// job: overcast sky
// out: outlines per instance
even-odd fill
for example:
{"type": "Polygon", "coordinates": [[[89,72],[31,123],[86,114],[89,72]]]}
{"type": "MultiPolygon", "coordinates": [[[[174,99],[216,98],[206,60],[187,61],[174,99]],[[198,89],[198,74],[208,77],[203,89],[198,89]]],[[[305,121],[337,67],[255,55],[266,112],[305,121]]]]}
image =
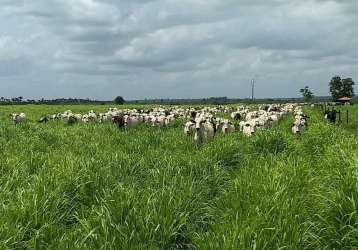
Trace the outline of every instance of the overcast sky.
{"type": "Polygon", "coordinates": [[[316,95],[328,95],[328,82],[333,75],[338,74],[358,80],[358,0],[144,0],[0,0],[0,95],[5,97],[20,96],[31,98],[80,97],[110,100],[120,94],[126,99],[155,98],[185,98],[219,96],[238,97],[244,98],[251,96],[250,81],[256,75],[256,97],[298,97],[298,89],[306,85],[311,87],[316,95]]]}

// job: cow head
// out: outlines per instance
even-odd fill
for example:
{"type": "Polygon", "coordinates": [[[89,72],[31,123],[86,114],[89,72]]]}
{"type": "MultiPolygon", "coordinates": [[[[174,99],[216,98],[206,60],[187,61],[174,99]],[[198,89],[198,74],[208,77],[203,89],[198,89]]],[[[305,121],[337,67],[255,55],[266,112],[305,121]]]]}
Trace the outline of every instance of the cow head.
{"type": "Polygon", "coordinates": [[[190,121],[188,122],[187,122],[185,126],[184,131],[186,135],[190,135],[191,132],[195,126],[196,122],[195,124],[195,121],[190,121]]]}
{"type": "Polygon", "coordinates": [[[300,126],[302,125],[295,123],[293,123],[292,128],[292,132],[295,134],[299,134],[301,131],[300,126]]]}

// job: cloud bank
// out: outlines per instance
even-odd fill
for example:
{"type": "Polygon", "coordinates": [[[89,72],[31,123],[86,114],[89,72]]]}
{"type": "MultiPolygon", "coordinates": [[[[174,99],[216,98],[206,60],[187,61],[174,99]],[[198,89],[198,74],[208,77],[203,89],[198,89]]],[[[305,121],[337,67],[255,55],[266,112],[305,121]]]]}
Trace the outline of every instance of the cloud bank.
{"type": "Polygon", "coordinates": [[[306,85],[311,86],[317,95],[327,95],[329,79],[336,74],[358,78],[357,22],[358,2],[351,0],[342,1],[310,0],[154,0],[50,0],[22,1],[2,0],[0,14],[0,94],[8,97],[21,95],[28,98],[83,97],[110,99],[117,95],[122,95],[127,99],[152,98],[187,98],[213,96],[250,97],[250,79],[257,77],[256,97],[285,97],[298,95],[298,89],[306,85]]]}

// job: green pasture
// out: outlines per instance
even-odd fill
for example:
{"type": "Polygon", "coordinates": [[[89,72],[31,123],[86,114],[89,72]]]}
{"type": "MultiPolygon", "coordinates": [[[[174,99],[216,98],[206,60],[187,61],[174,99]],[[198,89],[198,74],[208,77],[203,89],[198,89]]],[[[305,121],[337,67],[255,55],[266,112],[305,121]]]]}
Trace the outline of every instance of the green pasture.
{"type": "Polygon", "coordinates": [[[291,132],[292,117],[288,116],[275,128],[260,132],[251,138],[246,138],[238,133],[218,137],[201,148],[197,148],[192,139],[183,135],[183,121],[178,121],[163,130],[144,125],[132,130],[120,130],[111,124],[80,124],[69,126],[63,122],[51,122],[47,124],[39,124],[35,121],[42,115],[62,112],[69,109],[75,112],[86,112],[92,109],[98,112],[106,111],[109,106],[0,106],[0,249],[229,249],[358,249],[358,142],[357,137],[358,111],[357,107],[349,107],[351,116],[350,124],[332,125],[325,123],[320,109],[306,109],[310,117],[308,130],[302,136],[296,137],[291,132]],[[30,121],[15,127],[7,116],[13,112],[26,112],[30,121]]]}

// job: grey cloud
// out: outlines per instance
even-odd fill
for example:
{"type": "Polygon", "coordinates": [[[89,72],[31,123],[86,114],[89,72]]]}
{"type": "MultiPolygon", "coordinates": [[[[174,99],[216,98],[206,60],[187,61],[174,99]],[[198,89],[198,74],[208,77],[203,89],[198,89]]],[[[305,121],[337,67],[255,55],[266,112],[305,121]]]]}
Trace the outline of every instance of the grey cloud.
{"type": "Polygon", "coordinates": [[[7,59],[1,60],[0,58],[0,77],[13,76],[23,74],[25,74],[31,71],[31,66],[32,68],[31,62],[26,58],[15,58],[13,59],[7,59]]]}
{"type": "Polygon", "coordinates": [[[110,99],[117,93],[129,98],[162,97],[198,97],[220,95],[246,97],[250,95],[247,86],[253,76],[259,75],[257,94],[262,97],[276,96],[298,96],[298,90],[302,85],[311,84],[317,94],[328,94],[327,82],[332,75],[339,73],[358,78],[357,61],[357,17],[354,11],[358,9],[357,1],[319,0],[180,0],[124,0],[120,1],[112,0],[59,0],[15,1],[3,0],[0,12],[0,28],[4,31],[0,36],[0,83],[9,87],[10,81],[15,87],[8,94],[23,91],[22,95],[30,97],[42,95],[48,97],[61,95],[65,96],[94,97],[101,99],[110,99]]]}

